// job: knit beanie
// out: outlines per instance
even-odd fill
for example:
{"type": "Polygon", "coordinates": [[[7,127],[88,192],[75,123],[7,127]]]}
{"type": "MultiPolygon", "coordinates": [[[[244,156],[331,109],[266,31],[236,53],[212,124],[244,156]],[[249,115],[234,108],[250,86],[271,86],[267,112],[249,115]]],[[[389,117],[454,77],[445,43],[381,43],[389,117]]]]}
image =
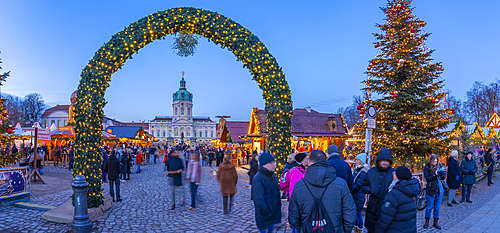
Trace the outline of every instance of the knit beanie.
{"type": "Polygon", "coordinates": [[[412,174],[410,170],[410,169],[405,166],[400,166],[396,168],[396,176],[397,176],[399,180],[411,180],[412,178],[412,174]]]}
{"type": "Polygon", "coordinates": [[[300,153],[295,156],[295,160],[300,163],[302,162],[307,155],[306,153],[300,153]]]}
{"type": "Polygon", "coordinates": [[[265,152],[263,152],[259,157],[258,161],[261,166],[263,166],[264,165],[272,162],[275,161],[274,157],[271,153],[265,152]]]}
{"type": "Polygon", "coordinates": [[[358,159],[362,162],[364,163],[362,164],[366,164],[366,160],[367,154],[365,153],[361,153],[357,155],[356,158],[357,159],[358,159]]]}
{"type": "Polygon", "coordinates": [[[338,155],[338,147],[335,145],[330,145],[327,150],[328,156],[329,156],[334,153],[337,153],[338,155]]]}

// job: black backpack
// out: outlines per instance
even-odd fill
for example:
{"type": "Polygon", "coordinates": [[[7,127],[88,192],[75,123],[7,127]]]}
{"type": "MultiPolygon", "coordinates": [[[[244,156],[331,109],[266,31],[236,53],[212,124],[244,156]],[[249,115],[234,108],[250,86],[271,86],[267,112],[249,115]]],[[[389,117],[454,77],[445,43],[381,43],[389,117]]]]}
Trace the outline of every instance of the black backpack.
{"type": "Polygon", "coordinates": [[[326,186],[321,197],[318,198],[314,197],[307,184],[307,182],[303,181],[306,187],[314,199],[314,203],[312,209],[310,213],[306,218],[306,223],[305,227],[307,232],[315,233],[316,232],[333,232],[334,230],[333,224],[322,202],[322,198],[328,187],[326,186]]]}

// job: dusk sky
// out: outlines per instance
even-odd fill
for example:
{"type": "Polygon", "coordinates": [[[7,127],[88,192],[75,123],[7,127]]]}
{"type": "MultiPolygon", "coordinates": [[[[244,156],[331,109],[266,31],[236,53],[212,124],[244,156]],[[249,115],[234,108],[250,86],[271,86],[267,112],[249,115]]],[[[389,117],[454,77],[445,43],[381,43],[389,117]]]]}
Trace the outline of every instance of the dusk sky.
{"type": "MultiPolygon", "coordinates": [[[[236,21],[259,37],[282,68],[291,90],[294,108],[311,107],[319,112],[336,113],[339,107],[352,105],[352,95],[360,95],[368,61],[377,54],[372,33],[381,32],[374,24],[384,22],[385,14],[378,8],[387,5],[387,0],[338,1],[162,1],[15,1],[0,0],[0,57],[3,62],[1,72],[12,71],[10,76],[0,91],[22,97],[29,93],[41,93],[47,105],[69,104],[69,96],[77,88],[82,70],[98,49],[114,35],[139,19],[156,12],[176,7],[191,6],[217,12],[236,21]]],[[[265,107],[261,91],[249,72],[231,52],[201,38],[195,54],[187,58],[176,56],[171,48],[173,40],[170,36],[163,40],[158,40],[146,46],[113,75],[105,96],[108,103],[104,110],[106,115],[121,121],[150,120],[159,115],[172,115],[172,93],[178,89],[182,71],[184,71],[188,90],[193,93],[193,116],[231,115],[231,120],[249,120],[252,107],[265,107]]],[[[475,81],[489,83],[499,79],[498,70],[500,63],[500,0],[474,2],[458,0],[415,0],[412,5],[415,9],[413,13],[428,24],[423,30],[432,33],[426,43],[427,47],[436,50],[433,55],[435,61],[442,62],[444,69],[445,89],[451,90],[453,95],[463,100],[475,81]]]]}

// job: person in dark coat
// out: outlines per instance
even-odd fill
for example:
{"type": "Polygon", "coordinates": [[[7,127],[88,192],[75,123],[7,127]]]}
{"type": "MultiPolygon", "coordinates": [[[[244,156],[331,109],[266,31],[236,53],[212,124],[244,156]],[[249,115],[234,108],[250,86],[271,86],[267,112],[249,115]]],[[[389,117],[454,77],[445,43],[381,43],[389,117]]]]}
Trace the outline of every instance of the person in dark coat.
{"type": "Polygon", "coordinates": [[[461,174],[460,167],[457,161],[458,154],[458,150],[453,150],[450,157],[448,159],[448,164],[447,179],[447,183],[449,187],[448,204],[451,208],[452,204],[458,204],[455,200],[456,190],[460,188],[461,182],[461,174]]]}
{"type": "Polygon", "coordinates": [[[396,181],[387,194],[384,200],[384,204],[382,205],[380,217],[375,227],[375,232],[385,232],[389,233],[394,232],[398,232],[417,233],[417,227],[416,220],[417,210],[416,203],[414,198],[417,196],[421,189],[419,181],[413,177],[411,172],[406,166],[401,166],[394,169],[397,170],[393,174],[393,180],[396,181]]]}
{"type": "Polygon", "coordinates": [[[107,182],[108,180],[108,175],[106,171],[104,169],[105,164],[108,159],[108,155],[107,148],[105,145],[102,150],[102,166],[101,164],[102,175],[101,180],[102,178],[103,182],[107,182]]]}
{"type": "Polygon", "coordinates": [[[108,175],[110,188],[110,194],[113,199],[113,203],[115,201],[123,201],[120,197],[120,182],[119,177],[121,173],[122,166],[121,166],[119,161],[116,157],[116,152],[114,151],[113,150],[110,156],[106,161],[105,163],[104,170],[108,175]],[[114,189],[116,186],[116,200],[114,193],[115,195],[114,189]]]}
{"type": "Polygon", "coordinates": [[[272,233],[274,229],[274,225],[281,223],[281,209],[280,190],[276,176],[274,173],[275,169],[275,160],[273,155],[267,152],[263,152],[259,157],[259,169],[252,181],[252,189],[255,212],[255,218],[257,227],[261,233],[264,232],[272,233]]]}
{"type": "Polygon", "coordinates": [[[439,220],[440,208],[444,192],[445,191],[442,182],[445,178],[445,173],[439,161],[439,157],[433,153],[429,159],[429,161],[423,169],[424,177],[426,180],[426,201],[427,205],[425,213],[425,223],[423,227],[425,228],[429,227],[429,222],[431,215],[432,210],[434,210],[434,222],[433,226],[438,229],[442,229],[441,228],[438,222],[439,220]]]}
{"type": "Polygon", "coordinates": [[[328,159],[328,163],[335,167],[336,171],[337,177],[344,179],[347,183],[348,186],[350,190],[352,190],[353,180],[351,169],[351,168],[348,163],[341,159],[341,158],[338,152],[338,147],[335,145],[330,145],[327,151],[329,156],[328,159]]]}
{"type": "Polygon", "coordinates": [[[252,154],[252,158],[250,162],[250,169],[247,174],[249,175],[249,183],[251,186],[251,200],[253,200],[253,187],[252,182],[255,175],[257,174],[259,166],[258,162],[258,158],[257,154],[252,154]]]}
{"type": "Polygon", "coordinates": [[[356,221],[356,209],[355,204],[345,180],[336,177],[335,168],[326,161],[326,154],[319,150],[313,150],[309,156],[309,166],[303,179],[296,182],[293,189],[289,206],[289,223],[300,232],[308,232],[308,227],[311,223],[306,221],[313,208],[315,198],[321,198],[321,201],[333,225],[330,229],[334,229],[334,232],[351,232],[356,221]]]}
{"type": "Polygon", "coordinates": [[[484,157],[486,165],[487,167],[488,165],[487,174],[488,186],[492,186],[490,185],[493,184],[492,180],[493,170],[495,166],[494,152],[493,154],[492,149],[491,147],[487,149],[485,154],[484,157]]]}
{"type": "Polygon", "coordinates": [[[366,211],[365,227],[369,230],[367,231],[371,233],[375,231],[375,226],[380,216],[380,211],[382,206],[389,187],[393,180],[392,172],[394,171],[392,164],[393,160],[391,151],[387,148],[382,148],[377,156],[376,162],[376,166],[369,169],[366,176],[362,187],[362,191],[367,194],[370,194],[366,211]]]}
{"type": "Polygon", "coordinates": [[[365,193],[361,190],[367,173],[369,169],[368,165],[366,163],[367,153],[361,153],[357,155],[355,160],[356,166],[353,171],[353,187],[351,191],[352,196],[356,205],[356,209],[357,215],[355,229],[358,232],[362,232],[363,228],[363,223],[362,212],[365,201],[365,193]]]}
{"type": "Polygon", "coordinates": [[[122,169],[121,180],[124,181],[126,180],[127,172],[127,162],[128,164],[127,156],[127,152],[124,150],[119,150],[120,158],[120,162],[122,166],[122,169]]]}
{"type": "Polygon", "coordinates": [[[461,204],[465,201],[469,202],[467,203],[473,203],[470,199],[472,185],[476,183],[476,178],[475,173],[477,172],[478,168],[476,161],[472,158],[473,152],[469,151],[466,154],[466,158],[461,162],[462,184],[462,198],[460,202],[461,204]]]}
{"type": "Polygon", "coordinates": [[[209,150],[208,155],[209,166],[211,167],[212,165],[212,163],[214,159],[214,152],[211,150],[209,150]]]}
{"type": "Polygon", "coordinates": [[[132,152],[131,151],[127,149],[125,153],[126,153],[127,161],[127,169],[126,174],[127,172],[127,179],[125,180],[130,180],[131,169],[132,165],[132,154],[131,156],[132,152]]]}
{"type": "Polygon", "coordinates": [[[182,177],[183,167],[184,169],[183,161],[178,157],[183,153],[181,148],[177,147],[177,148],[173,150],[169,156],[169,159],[166,161],[165,166],[165,170],[164,174],[166,174],[170,177],[171,195],[172,205],[171,210],[175,210],[175,193],[176,189],[181,188],[182,188],[182,177]]]}

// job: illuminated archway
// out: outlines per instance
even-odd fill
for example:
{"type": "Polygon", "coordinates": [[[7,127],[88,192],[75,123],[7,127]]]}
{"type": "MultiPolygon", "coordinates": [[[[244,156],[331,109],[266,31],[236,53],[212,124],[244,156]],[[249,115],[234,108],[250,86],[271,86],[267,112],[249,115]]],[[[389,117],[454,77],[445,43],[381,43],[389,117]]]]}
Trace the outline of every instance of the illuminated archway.
{"type": "Polygon", "coordinates": [[[262,90],[266,104],[269,151],[277,157],[277,169],[281,171],[286,161],[286,157],[291,151],[291,127],[292,107],[291,94],[286,79],[274,57],[270,53],[258,37],[236,22],[215,12],[189,7],[182,7],[157,12],[139,20],[120,32],[112,36],[110,40],[98,50],[82,72],[77,94],[77,101],[75,107],[75,158],[73,175],[80,174],[85,175],[90,185],[88,203],[89,208],[96,207],[103,203],[101,187],[100,170],[102,135],[103,108],[106,104],[104,95],[112,74],[123,66],[126,60],[134,53],[153,41],[181,31],[200,35],[229,50],[236,56],[251,73],[262,90]]]}

